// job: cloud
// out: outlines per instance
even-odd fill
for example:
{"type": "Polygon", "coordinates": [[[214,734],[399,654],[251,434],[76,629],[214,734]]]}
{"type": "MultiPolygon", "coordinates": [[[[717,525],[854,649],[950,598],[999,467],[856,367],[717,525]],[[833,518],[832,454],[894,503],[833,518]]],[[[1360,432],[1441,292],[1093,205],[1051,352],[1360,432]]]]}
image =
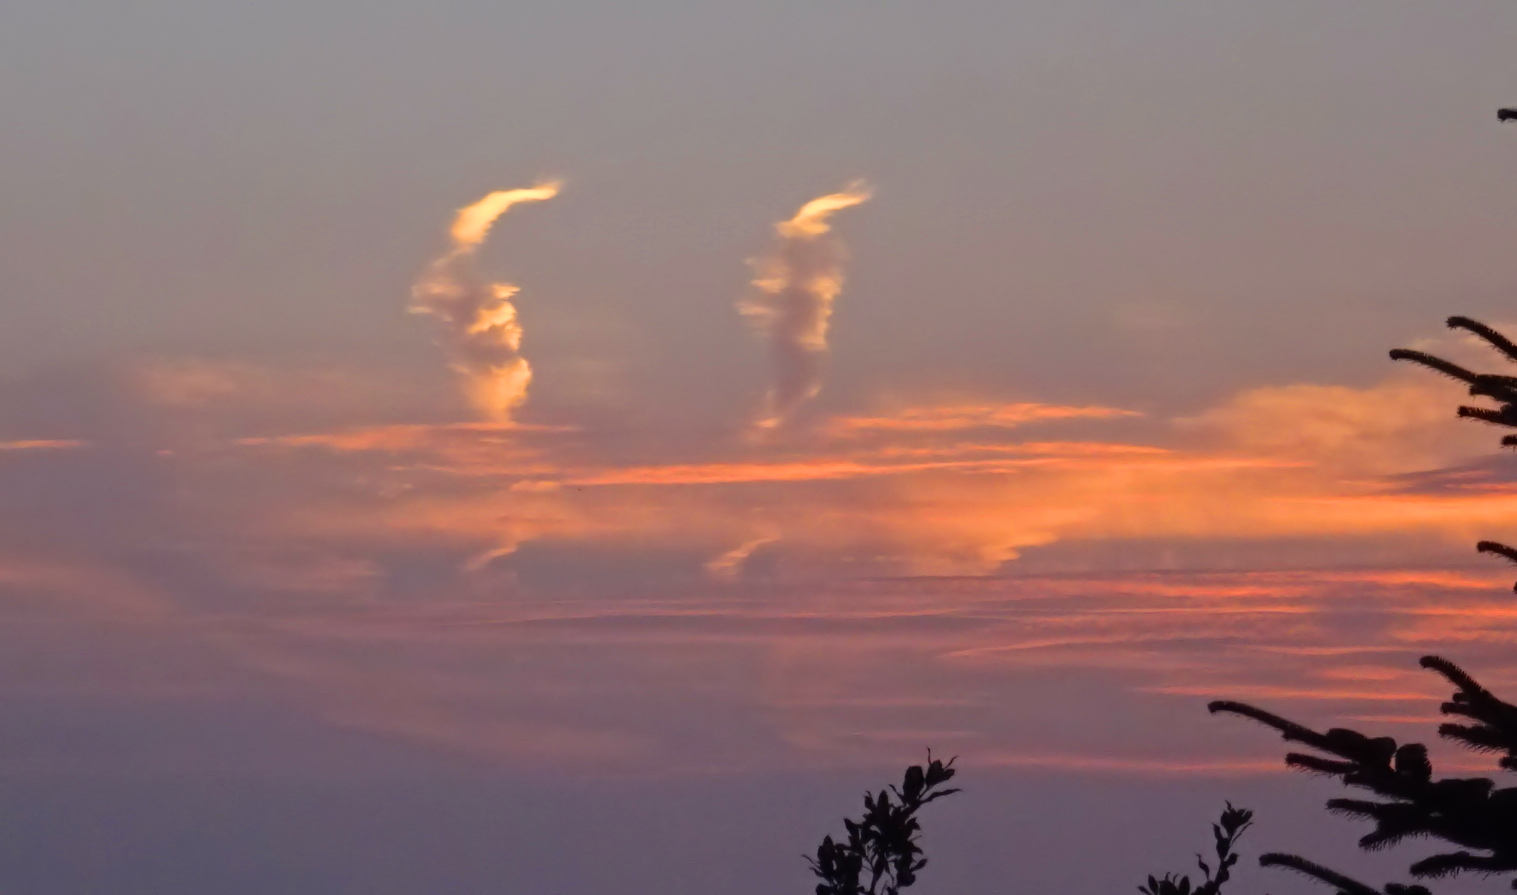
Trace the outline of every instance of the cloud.
{"type": "Polygon", "coordinates": [[[1180,777],[1191,779],[1200,776],[1233,778],[1243,776],[1284,774],[1288,769],[1276,758],[1250,759],[1207,758],[1181,759],[1050,753],[990,753],[975,756],[979,766],[1021,768],[1086,775],[1108,775],[1126,777],[1180,777]]]}
{"type": "Polygon", "coordinates": [[[726,580],[736,580],[742,573],[744,566],[757,550],[779,539],[774,535],[762,535],[748,540],[708,561],[705,566],[706,572],[715,578],[726,580]]]}
{"type": "Polygon", "coordinates": [[[843,286],[844,247],[831,230],[829,219],[834,213],[867,202],[873,194],[867,184],[856,180],[842,191],[815,198],[804,204],[791,219],[776,224],[778,240],[769,253],[751,262],[754,269],[753,292],[737,306],[769,344],[775,377],[755,425],[765,429],[779,427],[804,403],[820,392],[823,364],[828,348],[828,333],[833,305],[843,286]]]}
{"type": "Polygon", "coordinates": [[[1262,387],[1243,391],[1217,407],[1179,421],[1180,427],[1210,435],[1240,449],[1273,456],[1306,459],[1326,469],[1364,475],[1415,471],[1490,455],[1490,435],[1476,426],[1459,426],[1453,422],[1453,407],[1458,397],[1442,382],[1424,375],[1399,374],[1371,387],[1307,384],[1262,387]]]}
{"type": "Polygon", "coordinates": [[[1027,402],[1013,403],[967,403],[906,407],[894,413],[865,416],[842,416],[829,421],[826,428],[829,435],[842,436],[889,432],[906,434],[946,432],[984,428],[1014,428],[1034,423],[1078,419],[1111,419],[1140,416],[1134,411],[1097,405],[1085,406],[1066,406],[1027,402]]]}
{"type": "Polygon", "coordinates": [[[1279,467],[1278,461],[1225,458],[1168,457],[1165,450],[1140,445],[1036,443],[1027,445],[959,446],[934,453],[939,456],[904,460],[891,450],[875,456],[817,456],[791,460],[611,467],[564,471],[564,484],[584,486],[650,485],[657,486],[819,482],[940,472],[1006,474],[1022,470],[1104,470],[1120,464],[1129,468],[1182,469],[1189,471],[1214,467],[1233,468],[1248,466],[1279,467]]]}
{"type": "Polygon", "coordinates": [[[173,615],[172,603],[162,594],[125,573],[82,555],[26,556],[0,553],[0,616],[11,622],[26,616],[63,616],[105,618],[121,621],[144,622],[161,621],[173,615]]]}
{"type": "MultiPolygon", "coordinates": [[[[204,654],[226,665],[205,687],[268,697],[336,727],[486,761],[633,773],[787,766],[853,766],[883,745],[948,744],[969,763],[1062,768],[1074,774],[1237,773],[1257,754],[1278,766],[1267,744],[1243,753],[1183,726],[1215,724],[1193,707],[1205,694],[1249,695],[1292,717],[1335,718],[1348,711],[1400,716],[1437,706],[1436,680],[1420,680],[1414,656],[1429,639],[1457,642],[1496,677],[1512,674],[1505,570],[1422,568],[1312,572],[1117,574],[881,580],[853,572],[986,572],[1032,542],[1106,537],[1086,555],[1108,570],[1123,541],[1176,533],[1183,537],[1317,533],[1329,539],[1371,524],[1404,531],[1411,517],[1362,505],[1333,515],[1268,510],[1316,494],[1376,502],[1379,491],[1352,489],[1311,463],[1209,454],[1179,443],[1124,452],[1072,442],[1047,465],[995,471],[966,467],[746,487],[677,468],[654,484],[528,492],[480,478],[416,476],[416,465],[512,463],[490,458],[508,429],[475,422],[452,427],[381,427],[349,444],[258,447],[172,465],[177,525],[153,517],[127,531],[153,559],[147,587],[108,569],[85,576],[78,562],[0,561],[0,600],[19,621],[17,641],[54,629],[39,618],[136,633],[145,670],[204,654]],[[565,568],[662,551],[686,557],[686,577],[614,576],[612,584],[568,594],[496,574],[554,560],[565,568]],[[714,598],[702,572],[735,575],[760,547],[776,572],[714,598]],[[1143,735],[1112,747],[1108,711],[1121,711],[1143,735]],[[412,490],[380,496],[386,475],[411,481],[412,490]],[[1353,657],[1311,654],[1353,645],[1353,657]],[[482,564],[474,573],[459,568],[472,555],[482,564]]],[[[829,449],[867,456],[923,448],[965,458],[986,443],[878,444],[848,440],[829,449]]],[[[50,667],[38,680],[102,687],[99,674],[50,667]]],[[[557,437],[540,462],[565,462],[557,437]]],[[[130,539],[114,548],[137,564],[130,539]]],[[[113,680],[114,697],[135,698],[113,680]]],[[[594,469],[618,468],[602,454],[594,469]]]]}
{"type": "Polygon", "coordinates": [[[411,312],[433,315],[441,320],[453,367],[464,379],[467,398],[480,413],[493,419],[505,421],[526,398],[533,371],[520,352],[523,333],[513,301],[519,290],[513,283],[484,281],[473,267],[473,257],[497,220],[516,204],[545,201],[557,195],[561,185],[555,181],[527,188],[491,192],[478,201],[459,210],[450,230],[452,248],[431,263],[412,287],[411,312]]]}
{"type": "Polygon", "coordinates": [[[1363,388],[1303,384],[1251,389],[1165,429],[1115,407],[960,400],[826,422],[786,444],[706,444],[678,450],[620,452],[594,431],[552,431],[498,424],[379,427],[272,439],[259,450],[298,468],[310,452],[361,475],[364,489],[322,506],[305,499],[290,509],[291,528],[320,537],[375,539],[373,543],[447,545],[454,564],[510,570],[539,554],[524,547],[624,558],[634,544],[652,566],[734,577],[751,550],[762,546],[777,575],[882,574],[988,574],[1015,560],[1038,571],[1126,566],[1314,562],[1333,555],[1376,564],[1395,554],[1429,562],[1517,520],[1508,491],[1483,482],[1433,492],[1409,491],[1399,470],[1459,458],[1462,449],[1423,435],[1458,427],[1444,419],[1444,396],[1394,381],[1363,388]],[[1107,440],[1022,440],[1015,431],[1024,422],[1110,426],[1107,440]],[[1368,473],[1343,459],[1359,449],[1376,453],[1368,473]]]}
{"type": "MultiPolygon", "coordinates": [[[[128,387],[149,404],[171,408],[195,408],[231,404],[244,406],[250,401],[266,402],[285,392],[291,382],[280,382],[280,371],[247,362],[194,357],[148,358],[131,366],[126,372],[128,387]]],[[[309,394],[309,387],[301,392],[309,394]]]]}
{"type": "Polygon", "coordinates": [[[43,451],[72,450],[88,446],[85,441],[74,439],[27,439],[21,440],[0,441],[0,452],[43,451]]]}
{"type": "Polygon", "coordinates": [[[433,384],[419,381],[415,375],[380,363],[338,364],[293,358],[234,359],[197,355],[136,356],[108,368],[106,388],[115,418],[153,432],[156,438],[174,437],[165,429],[194,430],[203,435],[246,435],[297,428],[329,427],[415,419],[415,414],[428,412],[437,403],[433,384]]]}
{"type": "MultiPolygon", "coordinates": [[[[89,451],[42,439],[0,443],[7,509],[0,517],[0,611],[12,632],[6,687],[76,683],[129,700],[131,679],[99,673],[102,649],[71,665],[39,637],[75,644],[81,631],[138,639],[143,681],[189,662],[229,666],[219,677],[188,676],[209,693],[271,694],[333,725],[496,761],[634,770],[857,764],[883,743],[949,742],[968,762],[1129,774],[1250,771],[1250,761],[1174,721],[1206,695],[1246,695],[1292,716],[1412,718],[1437,708],[1437,682],[1418,675],[1414,657],[1430,642],[1453,643],[1495,683],[1516,679],[1508,571],[1472,555],[1472,541],[1517,524],[1509,482],[1461,475],[1454,487],[1408,492],[1408,472],[1490,455],[1489,433],[1449,420],[1458,387],[1393,378],[1365,388],[1299,383],[1248,389],[1173,424],[1098,404],[1055,405],[970,396],[823,419],[782,442],[741,444],[667,429],[562,429],[491,420],[436,424],[384,414],[367,376],[204,360],[145,363],[110,407],[135,425],[90,436],[89,451]],[[136,425],[136,420],[199,419],[215,409],[238,416],[235,431],[212,430],[189,451],[180,427],[136,425]],[[323,407],[295,426],[284,409],[249,420],[248,408],[294,402],[323,407]],[[1144,740],[1110,745],[1110,717],[1132,717],[1144,740]],[[1348,569],[1370,542],[1383,568],[1348,569]],[[1268,571],[1322,560],[1330,571],[1268,571]],[[1030,441],[1023,425],[1066,426],[1030,441]]],[[[461,216],[454,247],[466,259],[509,203],[501,199],[461,216]]],[[[16,438],[74,431],[25,423],[16,438]]]]}
{"type": "Polygon", "coordinates": [[[317,449],[338,453],[359,453],[376,452],[400,454],[417,452],[435,456],[441,452],[457,450],[466,452],[466,456],[484,454],[493,460],[501,460],[501,452],[518,446],[519,436],[531,433],[553,433],[573,431],[566,427],[538,426],[515,423],[476,422],[440,424],[402,424],[352,427],[333,431],[246,437],[237,439],[236,444],[246,447],[262,447],[286,449],[317,449]]]}

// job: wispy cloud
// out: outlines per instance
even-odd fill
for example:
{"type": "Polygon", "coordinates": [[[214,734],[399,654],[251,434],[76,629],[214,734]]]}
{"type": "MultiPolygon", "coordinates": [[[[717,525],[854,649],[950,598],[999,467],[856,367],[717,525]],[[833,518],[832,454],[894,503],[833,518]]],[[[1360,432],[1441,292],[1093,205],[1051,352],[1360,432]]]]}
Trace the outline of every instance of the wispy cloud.
{"type": "Polygon", "coordinates": [[[828,348],[828,334],[834,302],[842,290],[845,249],[828,222],[834,213],[859,205],[871,199],[872,191],[863,181],[855,181],[839,192],[817,197],[804,204],[793,217],[776,225],[778,240],[770,252],[752,261],[754,269],[753,292],[738,305],[769,345],[775,376],[756,424],[761,428],[776,428],[785,422],[799,406],[820,392],[823,364],[828,348]]]}
{"type": "Polygon", "coordinates": [[[1489,437],[1476,426],[1455,426],[1451,421],[1454,398],[1445,384],[1429,377],[1399,372],[1382,383],[1366,387],[1303,383],[1247,389],[1203,413],[1178,421],[1183,429],[1214,437],[1247,451],[1307,459],[1324,468],[1362,475],[1416,471],[1489,455],[1489,437]]]}
{"type": "MultiPolygon", "coordinates": [[[[37,620],[152,632],[142,667],[156,669],[165,650],[203,651],[242,686],[268,689],[332,724],[493,760],[638,770],[657,755],[673,768],[849,763],[887,743],[947,742],[967,760],[1092,773],[1241,773],[1251,769],[1220,750],[1188,750],[1199,738],[1175,712],[1212,694],[1245,695],[1307,720],[1358,714],[1404,718],[1436,707],[1436,687],[1417,676],[1414,657],[1430,642],[1450,643],[1510,680],[1513,608],[1502,601],[1507,572],[1479,564],[1469,543],[1517,522],[1510,491],[1483,477],[1431,492],[1406,489],[1404,470],[1461,461],[1461,451],[1432,441],[1365,471],[1342,464],[1342,453],[1445,425],[1451,394],[1407,391],[1393,382],[1364,388],[1306,385],[1245,390],[1175,425],[1097,404],[1050,405],[970,395],[818,420],[783,439],[741,443],[656,430],[558,429],[499,421],[403,422],[367,411],[323,422],[277,415],[227,431],[145,425],[91,439],[98,449],[51,455],[52,442],[13,442],[0,469],[17,501],[0,519],[0,610],[30,637],[37,620]],[[1147,740],[1109,749],[1101,701],[1156,719],[1147,740]],[[99,515],[119,494],[100,482],[132,481],[145,495],[115,522],[99,515]],[[78,491],[35,492],[35,468],[55,463],[78,491]],[[1280,569],[1297,571],[1197,572],[1197,568],[1280,569]]],[[[269,371],[199,364],[158,366],[123,402],[152,419],[199,418],[211,408],[277,400],[297,379],[269,371]]],[[[472,220],[462,244],[486,238],[472,220]]]]}
{"type": "Polygon", "coordinates": [[[43,451],[71,450],[86,447],[86,441],[70,439],[28,439],[22,440],[0,441],[0,452],[43,451]]]}
{"type": "Polygon", "coordinates": [[[900,433],[929,432],[946,432],[984,428],[994,429],[1019,427],[1033,423],[1079,419],[1110,419],[1140,416],[1134,411],[1098,405],[1082,406],[1053,405],[1033,402],[1013,403],[963,403],[906,407],[894,413],[841,416],[830,421],[826,428],[830,434],[839,435],[891,432],[900,433]]]}
{"type": "MultiPolygon", "coordinates": [[[[241,446],[294,449],[313,448],[339,453],[385,452],[390,453],[425,452],[433,455],[447,446],[462,448],[499,447],[517,444],[515,437],[527,433],[547,433],[573,431],[567,427],[535,426],[512,423],[475,422],[431,425],[423,424],[404,424],[358,427],[329,431],[239,438],[235,442],[241,446]]],[[[497,451],[491,454],[492,459],[501,459],[497,451]]]]}
{"type": "MultiPolygon", "coordinates": [[[[358,494],[343,497],[346,506],[303,506],[290,517],[329,534],[451,544],[456,558],[490,556],[483,564],[507,569],[519,561],[514,548],[535,541],[593,552],[640,544],[687,557],[700,556],[707,575],[736,575],[751,549],[764,548],[778,575],[818,575],[846,567],[856,574],[986,574],[1019,559],[1039,570],[1099,568],[1113,551],[1126,563],[1195,564],[1203,557],[1250,555],[1258,559],[1354,550],[1352,562],[1376,563],[1393,554],[1425,561],[1517,520],[1509,492],[1486,485],[1424,493],[1405,489],[1397,469],[1454,458],[1445,444],[1386,460],[1376,474],[1342,467],[1341,454],[1384,434],[1382,416],[1361,409],[1390,399],[1441,405],[1441,396],[1403,394],[1398,385],[1361,388],[1297,386],[1247,391],[1171,429],[1137,421],[1136,413],[1094,405],[1011,404],[966,400],[826,421],[782,443],[710,444],[684,449],[617,451],[593,431],[555,431],[486,423],[445,426],[393,426],[272,438],[260,444],[287,466],[301,467],[308,450],[358,471],[382,502],[366,507],[358,494]],[[1024,440],[1017,427],[1032,422],[1112,427],[1103,440],[1024,440]]],[[[1401,428],[1416,429],[1421,409],[1404,411],[1401,428]]]]}
{"type": "Polygon", "coordinates": [[[761,548],[776,541],[778,536],[771,534],[766,534],[745,541],[737,546],[720,554],[706,563],[705,568],[708,574],[717,579],[734,580],[740,576],[744,566],[753,555],[761,548]]]}
{"type": "Polygon", "coordinates": [[[452,248],[431,263],[413,286],[411,311],[435,316],[442,321],[453,368],[464,377],[468,398],[480,413],[497,420],[508,420],[515,408],[525,401],[532,374],[531,367],[521,353],[523,333],[513,301],[519,290],[513,283],[485,281],[475,269],[472,260],[496,221],[516,204],[545,201],[557,195],[561,185],[554,181],[527,188],[496,191],[459,210],[450,229],[452,248]]]}

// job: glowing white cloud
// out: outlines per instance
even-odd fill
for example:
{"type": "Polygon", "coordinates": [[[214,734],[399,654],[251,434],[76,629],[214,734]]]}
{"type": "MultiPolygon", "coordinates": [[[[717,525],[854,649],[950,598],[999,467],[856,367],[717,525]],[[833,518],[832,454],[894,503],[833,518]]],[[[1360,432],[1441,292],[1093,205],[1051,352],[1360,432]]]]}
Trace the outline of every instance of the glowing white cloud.
{"type": "Polygon", "coordinates": [[[471,264],[474,254],[487,237],[494,223],[516,204],[549,200],[558,194],[561,184],[555,181],[529,188],[495,191],[459,210],[450,229],[452,248],[432,262],[413,285],[410,311],[435,316],[443,322],[453,367],[464,379],[468,399],[481,413],[493,419],[508,420],[513,410],[525,400],[533,371],[520,352],[523,332],[512,300],[519,290],[513,283],[484,281],[471,264]]]}
{"type": "Polygon", "coordinates": [[[754,261],[753,293],[738,304],[739,310],[768,342],[773,360],[775,377],[756,425],[767,430],[781,425],[799,406],[819,393],[832,307],[843,286],[844,246],[832,232],[829,220],[834,213],[866,202],[873,194],[867,184],[856,180],[842,191],[810,200],[791,218],[776,225],[778,241],[770,252],[754,261]]]}

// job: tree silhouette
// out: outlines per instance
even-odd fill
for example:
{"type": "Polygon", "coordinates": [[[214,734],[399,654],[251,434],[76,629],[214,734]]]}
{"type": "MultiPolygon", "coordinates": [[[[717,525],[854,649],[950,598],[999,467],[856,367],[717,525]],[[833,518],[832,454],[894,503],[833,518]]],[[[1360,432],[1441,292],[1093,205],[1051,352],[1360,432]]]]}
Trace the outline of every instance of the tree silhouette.
{"type": "MultiPolygon", "coordinates": [[[[919,841],[920,825],[917,815],[923,805],[961,791],[957,788],[939,788],[955,776],[954,759],[944,762],[932,758],[930,751],[926,765],[908,767],[900,785],[864,795],[864,812],[858,819],[844,818],[847,839],[837,842],[830,834],[823,839],[814,856],[805,859],[818,880],[815,895],[897,895],[917,881],[917,875],[928,863],[919,841]]],[[[1168,873],[1161,877],[1150,875],[1138,889],[1144,895],[1219,895],[1239,859],[1235,845],[1252,823],[1253,813],[1228,803],[1217,822],[1212,824],[1216,870],[1199,852],[1195,857],[1204,877],[1195,887],[1187,875],[1168,873]]]]}
{"type": "MultiPolygon", "coordinates": [[[[1465,383],[1471,397],[1491,399],[1498,403],[1498,407],[1462,405],[1457,408],[1457,416],[1517,429],[1517,377],[1500,374],[1478,374],[1446,360],[1423,352],[1407,349],[1396,349],[1389,352],[1392,359],[1413,362],[1465,383]]],[[[1468,331],[1486,342],[1511,361],[1517,362],[1517,345],[1489,326],[1464,316],[1452,316],[1445,321],[1451,329],[1468,331]]],[[[1481,541],[1475,546],[1478,552],[1495,554],[1517,563],[1517,549],[1495,541],[1481,541]]],[[[1517,446],[1517,435],[1506,435],[1501,440],[1501,445],[1511,447],[1517,446]]]]}
{"type": "MultiPolygon", "coordinates": [[[[1496,787],[1492,779],[1481,777],[1436,778],[1425,746],[1340,728],[1319,732],[1253,706],[1231,700],[1210,703],[1210,712],[1244,716],[1278,731],[1286,741],[1302,744],[1314,752],[1289,752],[1284,759],[1289,767],[1336,777],[1345,785],[1371,791],[1377,799],[1337,798],[1327,801],[1329,811],[1374,822],[1374,829],[1358,841],[1363,849],[1384,849],[1411,837],[1439,840],[1451,848],[1411,864],[1408,872],[1416,878],[1440,878],[1460,873],[1517,874],[1517,787],[1496,787]]],[[[1438,735],[1479,753],[1500,753],[1499,769],[1517,771],[1517,707],[1498,699],[1455,663],[1437,656],[1425,656],[1420,664],[1454,684],[1454,694],[1439,710],[1454,720],[1439,725],[1438,735]]],[[[1441,358],[1420,351],[1398,349],[1391,352],[1392,359],[1410,361],[1466,383],[1472,397],[1494,400],[1499,406],[1463,405],[1457,416],[1517,429],[1517,378],[1500,374],[1478,374],[1441,358]]],[[[1288,868],[1325,883],[1345,895],[1430,895],[1422,885],[1390,883],[1378,890],[1297,855],[1265,854],[1260,864],[1288,868]]],[[[1467,317],[1449,317],[1449,327],[1473,333],[1511,361],[1517,361],[1517,345],[1490,327],[1467,317]]],[[[1481,541],[1476,549],[1517,561],[1517,550],[1494,541],[1481,541]]],[[[1501,444],[1517,447],[1517,436],[1507,435],[1501,444]]]]}
{"type": "Polygon", "coordinates": [[[1222,887],[1231,877],[1230,871],[1239,859],[1234,847],[1243,833],[1251,824],[1252,812],[1245,809],[1234,808],[1229,801],[1218,821],[1212,825],[1217,866],[1215,874],[1205,859],[1198,853],[1196,857],[1198,865],[1204,875],[1204,881],[1193,888],[1189,877],[1184,875],[1166,874],[1160,879],[1150,875],[1145,884],[1138,886],[1141,895],[1219,895],[1222,887]]]}
{"type": "Polygon", "coordinates": [[[864,794],[865,812],[856,820],[844,818],[847,839],[837,842],[828,834],[821,843],[814,858],[807,859],[815,876],[820,880],[815,890],[816,895],[895,895],[915,882],[917,873],[928,864],[918,840],[920,829],[917,813],[926,804],[960,791],[956,788],[939,788],[955,776],[954,759],[944,762],[933,758],[929,751],[927,764],[907,767],[901,786],[864,794]]]}

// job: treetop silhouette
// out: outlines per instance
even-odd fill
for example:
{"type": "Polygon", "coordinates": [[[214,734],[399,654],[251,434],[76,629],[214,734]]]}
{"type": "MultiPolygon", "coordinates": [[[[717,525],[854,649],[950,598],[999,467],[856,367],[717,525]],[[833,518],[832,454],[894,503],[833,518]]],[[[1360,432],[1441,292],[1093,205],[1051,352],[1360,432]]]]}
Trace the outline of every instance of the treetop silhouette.
{"type": "Polygon", "coordinates": [[[1184,875],[1166,874],[1161,878],[1148,876],[1146,883],[1137,887],[1142,895],[1219,895],[1222,887],[1231,877],[1231,869],[1239,859],[1234,847],[1252,821],[1252,811],[1236,808],[1228,801],[1219,819],[1212,827],[1217,867],[1216,872],[1198,852],[1196,856],[1197,864],[1204,875],[1204,881],[1192,888],[1190,878],[1184,875]]]}
{"type": "Polygon", "coordinates": [[[918,840],[920,829],[917,813],[926,804],[961,791],[956,788],[940,788],[956,774],[953,758],[945,762],[933,758],[929,751],[927,764],[907,767],[900,787],[892,786],[875,794],[864,793],[865,812],[856,820],[844,818],[847,839],[837,842],[828,834],[821,843],[814,858],[807,858],[814,875],[822,881],[815,888],[816,895],[896,895],[916,882],[916,875],[928,864],[918,840]]]}
{"type": "MultiPolygon", "coordinates": [[[[1436,777],[1425,746],[1338,727],[1320,732],[1243,702],[1218,701],[1208,704],[1211,712],[1243,716],[1278,731],[1287,742],[1303,744],[1312,752],[1288,752],[1284,759],[1288,767],[1338,778],[1346,786],[1368,790],[1378,798],[1337,798],[1327,801],[1329,811],[1373,822],[1375,828],[1358,841],[1362,849],[1383,849],[1411,838],[1437,839],[1451,848],[1413,863],[1408,870],[1416,878],[1440,878],[1460,873],[1517,874],[1517,787],[1499,787],[1488,777],[1436,777]]],[[[1455,663],[1439,656],[1424,656],[1419,664],[1445,678],[1456,689],[1439,711],[1454,719],[1438,726],[1439,736],[1480,753],[1499,753],[1497,769],[1517,772],[1517,707],[1498,698],[1455,663]]],[[[1465,383],[1472,397],[1496,400],[1500,407],[1462,405],[1457,416],[1517,429],[1517,378],[1500,374],[1480,374],[1425,352],[1396,348],[1390,358],[1413,362],[1465,383]]],[[[1378,890],[1301,856],[1275,853],[1261,856],[1261,865],[1289,868],[1325,883],[1345,895],[1431,895],[1422,885],[1391,883],[1378,890]]],[[[1484,324],[1467,317],[1448,317],[1448,326],[1473,333],[1511,361],[1517,361],[1517,344],[1484,324]]],[[[1492,541],[1481,541],[1476,549],[1517,561],[1517,549],[1492,541]]],[[[1503,445],[1517,445],[1517,435],[1502,438],[1503,445]]]]}
{"type": "MultiPolygon", "coordinates": [[[[1456,416],[1510,428],[1517,428],[1517,377],[1501,374],[1480,374],[1428,353],[1409,349],[1395,349],[1390,352],[1391,359],[1410,361],[1465,383],[1471,397],[1492,399],[1500,405],[1495,408],[1473,405],[1459,405],[1456,416]]],[[[1509,360],[1517,363],[1517,344],[1485,324],[1464,316],[1452,316],[1445,321],[1450,328],[1470,332],[1490,345],[1509,360]]],[[[1484,540],[1476,544],[1477,551],[1497,555],[1517,563],[1517,549],[1496,541],[1484,540]]],[[[1506,435],[1501,440],[1502,446],[1517,447],[1517,435],[1506,435]]]]}

